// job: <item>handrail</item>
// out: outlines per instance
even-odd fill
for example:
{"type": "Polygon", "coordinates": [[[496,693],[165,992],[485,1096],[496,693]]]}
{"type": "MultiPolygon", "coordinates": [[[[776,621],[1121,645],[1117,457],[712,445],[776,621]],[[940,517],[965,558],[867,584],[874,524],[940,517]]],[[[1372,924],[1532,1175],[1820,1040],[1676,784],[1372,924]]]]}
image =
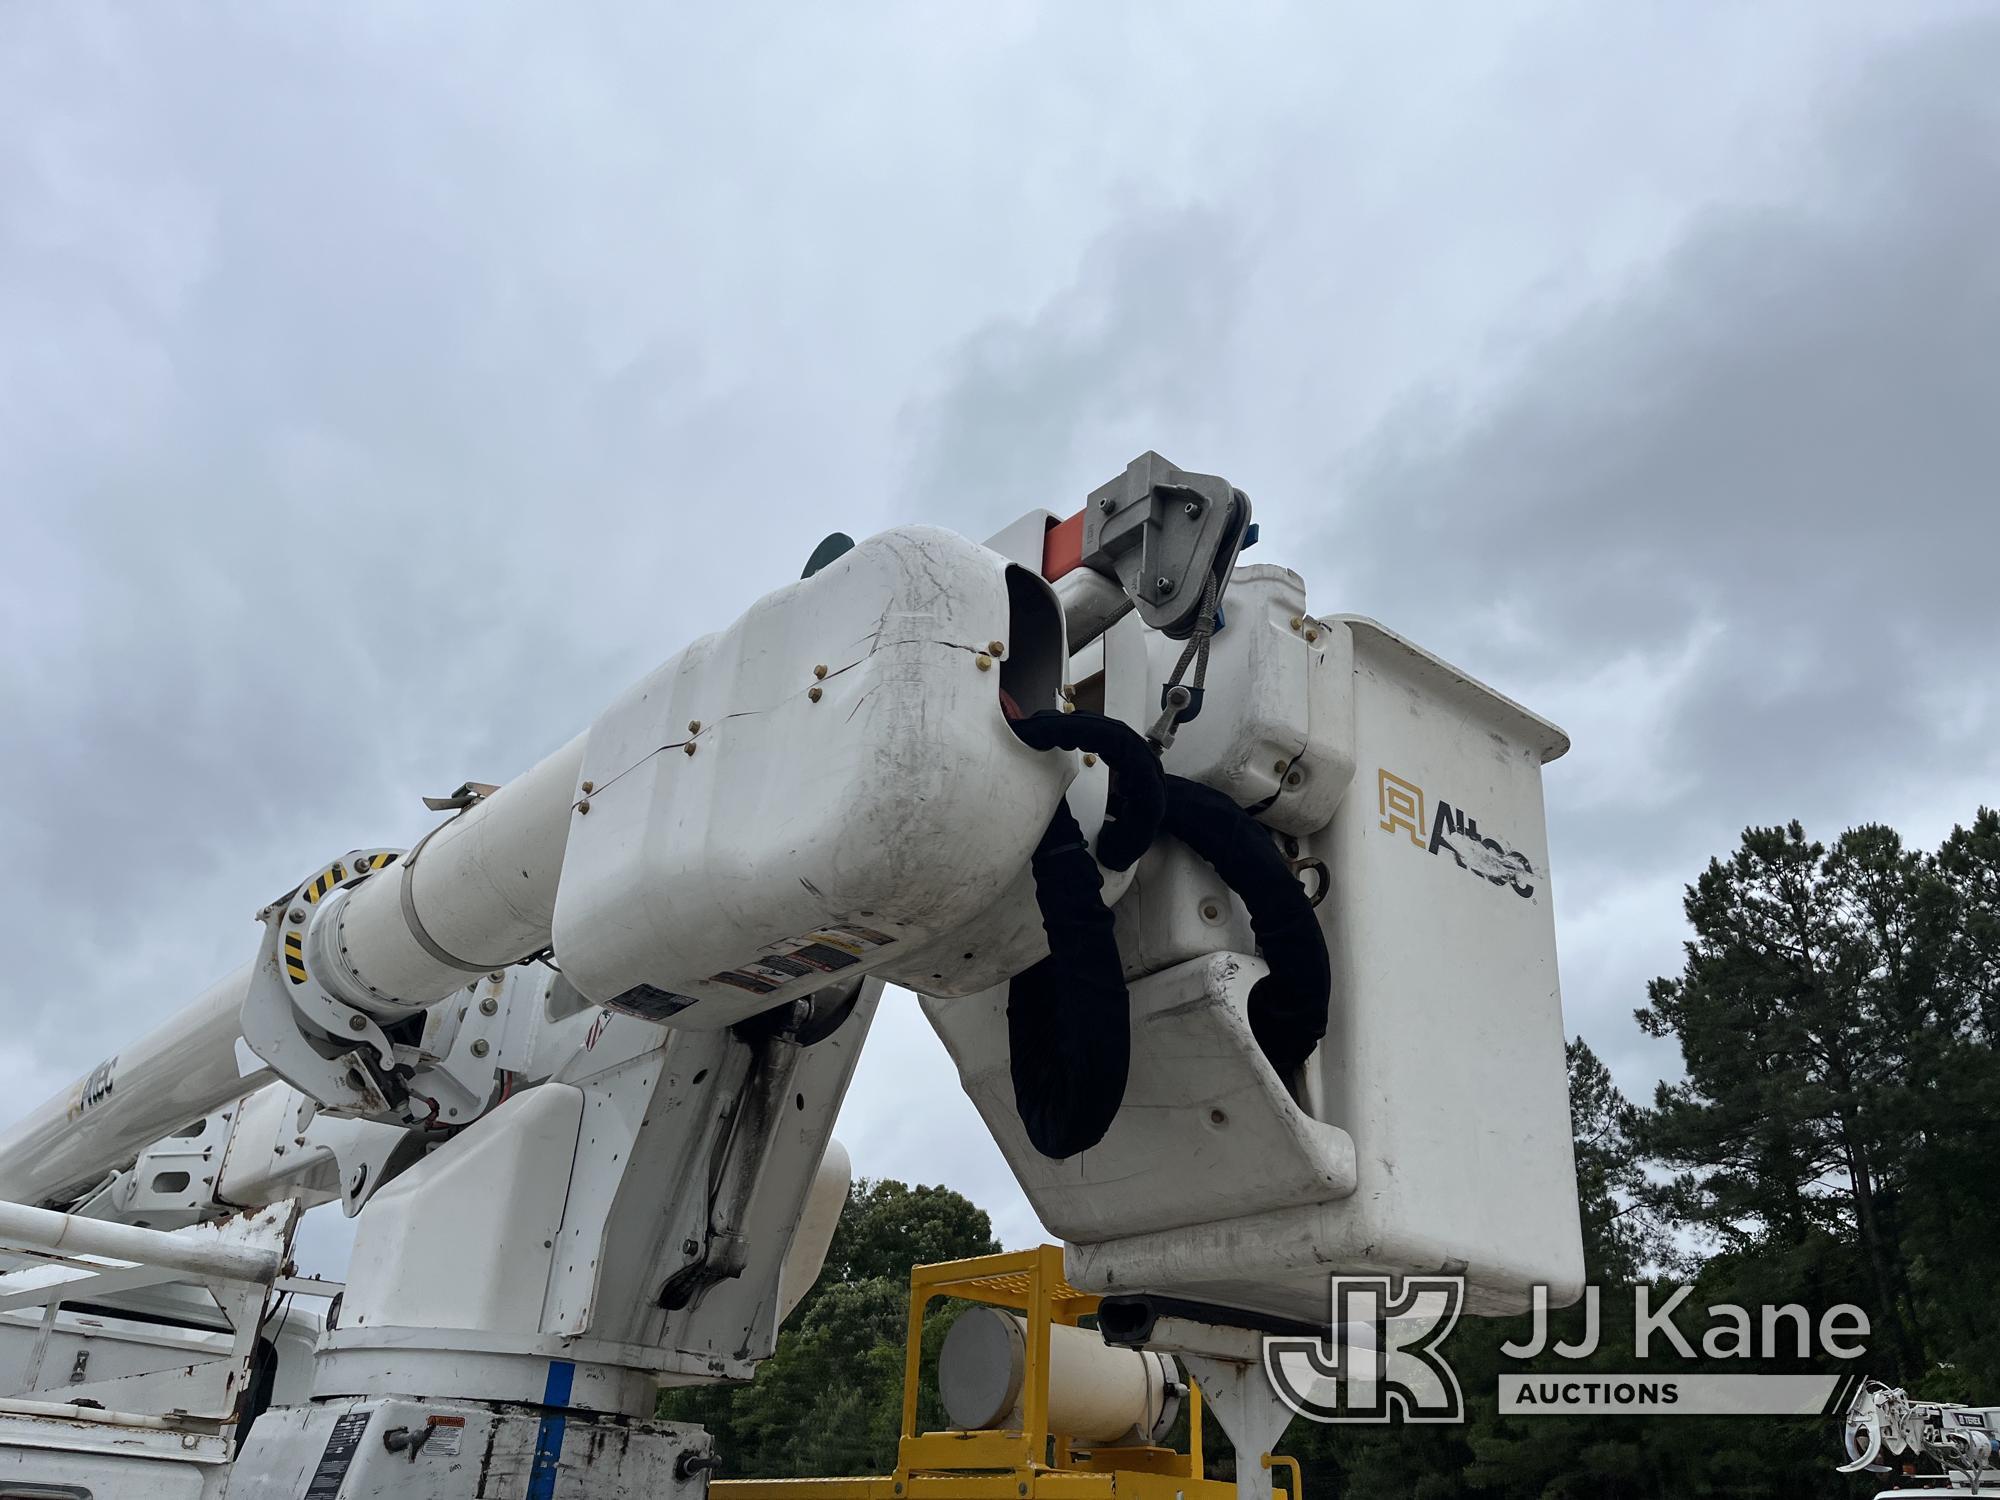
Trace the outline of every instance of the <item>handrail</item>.
{"type": "Polygon", "coordinates": [[[1267,1453],[1262,1456],[1261,1466],[1267,1470],[1282,1467],[1288,1470],[1290,1477],[1289,1500],[1302,1500],[1302,1472],[1300,1464],[1296,1457],[1289,1455],[1267,1453]]]}

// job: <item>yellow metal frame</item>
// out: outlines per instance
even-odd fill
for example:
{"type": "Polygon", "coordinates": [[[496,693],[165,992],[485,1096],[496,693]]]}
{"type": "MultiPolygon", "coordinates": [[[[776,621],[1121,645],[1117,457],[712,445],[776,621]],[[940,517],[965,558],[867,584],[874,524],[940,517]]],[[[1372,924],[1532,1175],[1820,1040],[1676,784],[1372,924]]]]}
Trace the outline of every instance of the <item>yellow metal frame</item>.
{"type": "MultiPolygon", "coordinates": [[[[1234,1500],[1236,1485],[1203,1475],[1202,1403],[1199,1389],[1189,1382],[1190,1448],[1186,1454],[1160,1446],[1072,1449],[1069,1437],[1049,1428],[1050,1327],[1059,1324],[1074,1326],[1097,1311],[1099,1299],[1066,1283],[1061,1247],[1047,1246],[919,1267],[912,1271],[897,1468],[892,1475],[854,1478],[748,1479],[711,1482],[715,1500],[1030,1500],[1234,1500]],[[933,1301],[947,1296],[1022,1313],[1027,1325],[1020,1430],[918,1432],[917,1427],[925,1314],[933,1301]]],[[[1264,1455],[1263,1467],[1288,1467],[1292,1486],[1289,1500],[1302,1500],[1299,1465],[1293,1457],[1264,1455]]]]}

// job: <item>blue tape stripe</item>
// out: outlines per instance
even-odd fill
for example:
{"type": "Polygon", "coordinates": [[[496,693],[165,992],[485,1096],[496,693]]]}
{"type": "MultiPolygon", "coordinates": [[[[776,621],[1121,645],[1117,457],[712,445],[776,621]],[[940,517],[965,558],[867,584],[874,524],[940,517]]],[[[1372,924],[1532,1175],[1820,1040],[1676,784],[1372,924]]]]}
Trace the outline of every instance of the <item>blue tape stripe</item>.
{"type": "Polygon", "coordinates": [[[553,1500],[557,1470],[566,1430],[566,1417],[559,1413],[569,1405],[575,1370],[574,1362],[551,1361],[542,1404],[547,1409],[538,1427],[534,1457],[524,1500],[553,1500]]]}

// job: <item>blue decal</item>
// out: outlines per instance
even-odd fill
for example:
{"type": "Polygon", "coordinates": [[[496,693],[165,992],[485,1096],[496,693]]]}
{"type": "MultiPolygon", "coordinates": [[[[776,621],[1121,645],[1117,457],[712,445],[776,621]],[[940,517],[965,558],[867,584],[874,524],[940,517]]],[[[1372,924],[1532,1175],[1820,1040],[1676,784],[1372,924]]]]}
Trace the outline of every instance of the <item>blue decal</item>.
{"type": "Polygon", "coordinates": [[[551,1361],[542,1404],[547,1408],[538,1428],[533,1461],[524,1500],[552,1500],[566,1427],[566,1418],[559,1413],[569,1405],[575,1369],[574,1362],[551,1361]]]}

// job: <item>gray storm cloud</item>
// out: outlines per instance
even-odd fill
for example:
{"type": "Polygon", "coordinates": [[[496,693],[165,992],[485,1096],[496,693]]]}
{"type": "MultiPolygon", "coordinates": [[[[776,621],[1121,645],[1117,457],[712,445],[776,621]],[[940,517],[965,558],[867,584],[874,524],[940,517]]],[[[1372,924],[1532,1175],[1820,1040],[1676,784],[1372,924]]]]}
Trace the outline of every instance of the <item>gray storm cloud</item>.
{"type": "MultiPolygon", "coordinates": [[[[0,932],[0,1086],[25,1109],[244,958],[256,907],[335,851],[419,834],[419,795],[524,769],[641,672],[790,576],[823,533],[933,520],[982,535],[1033,505],[1064,512],[1144,447],[1249,488],[1266,526],[1262,553],[1306,573],[1317,609],[1371,612],[1567,725],[1578,746],[1548,777],[1569,1018],[1638,1090],[1670,1064],[1628,1024],[1646,977],[1676,963],[1679,884],[1748,821],[1890,819],[1928,838],[1991,792],[1996,326],[1996,25],[1949,8],[1679,8],[1670,21],[1588,7],[1465,16],[1447,41],[1417,17],[1235,8],[1135,17],[1100,8],[996,11],[947,26],[926,8],[795,14],[782,26],[633,12],[598,23],[378,9],[167,20],[64,6],[0,15],[0,932]]],[[[994,1209],[1011,1244],[1038,1233],[912,1005],[885,1013],[842,1127],[862,1172],[954,1181],[994,1209]]]]}

